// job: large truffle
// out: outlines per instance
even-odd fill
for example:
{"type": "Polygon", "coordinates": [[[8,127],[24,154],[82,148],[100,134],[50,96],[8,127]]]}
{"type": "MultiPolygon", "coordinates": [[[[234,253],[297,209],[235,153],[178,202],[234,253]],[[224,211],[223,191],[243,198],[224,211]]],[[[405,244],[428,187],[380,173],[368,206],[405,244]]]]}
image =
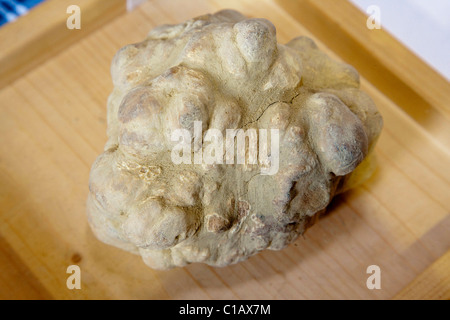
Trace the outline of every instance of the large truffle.
{"type": "MultiPolygon", "coordinates": [[[[279,250],[294,240],[308,228],[325,209],[334,195],[347,189],[367,175],[369,156],[382,127],[382,119],[370,98],[359,90],[359,75],[352,66],[330,59],[308,37],[297,37],[285,45],[277,43],[275,27],[266,19],[248,19],[236,11],[224,10],[212,15],[204,15],[177,25],[165,25],[152,29],[144,41],[124,47],[115,55],[111,70],[114,87],[108,101],[108,139],[104,151],[93,164],[90,176],[90,191],[87,204],[89,223],[98,238],[107,243],[141,255],[145,263],[154,268],[163,269],[200,261],[217,267],[238,262],[264,249],[279,250]],[[204,135],[212,128],[225,137],[228,129],[241,129],[248,133],[253,129],[266,129],[271,140],[267,158],[255,158],[250,146],[252,138],[249,133],[247,143],[235,146],[245,150],[244,163],[239,163],[227,153],[214,149],[213,155],[222,162],[188,162],[214,143],[204,135]],[[192,134],[177,142],[172,138],[177,129],[192,134]],[[182,161],[174,161],[174,152],[184,157],[182,161]],[[278,142],[277,155],[270,147],[278,142]],[[263,171],[272,165],[273,171],[263,171]],[[276,155],[278,163],[273,167],[276,155]]],[[[259,139],[258,148],[264,147],[259,139]]]]}

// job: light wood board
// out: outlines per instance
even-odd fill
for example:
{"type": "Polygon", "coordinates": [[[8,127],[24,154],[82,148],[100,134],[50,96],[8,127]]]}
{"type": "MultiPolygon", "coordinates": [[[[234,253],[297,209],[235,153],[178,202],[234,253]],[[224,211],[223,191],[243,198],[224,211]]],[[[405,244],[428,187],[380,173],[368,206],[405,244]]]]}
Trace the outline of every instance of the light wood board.
{"type": "MultiPolygon", "coordinates": [[[[281,251],[266,251],[242,263],[224,268],[213,268],[198,264],[166,271],[155,271],[146,267],[139,257],[106,245],[95,239],[87,225],[85,210],[90,167],[106,141],[106,99],[112,88],[109,69],[114,52],[126,44],[141,41],[152,27],[164,23],[178,23],[195,16],[225,8],[235,8],[250,16],[269,18],[277,28],[278,41],[284,43],[299,35],[308,35],[316,39],[321,48],[337,59],[344,59],[329,49],[323,33],[317,37],[311,24],[303,25],[292,10],[287,12],[282,4],[272,1],[212,1],[151,0],[131,12],[122,14],[21,76],[0,90],[0,299],[313,299],[387,299],[391,298],[434,299],[449,299],[448,251],[450,247],[450,152],[444,136],[417,118],[422,112],[409,113],[415,106],[398,105],[390,99],[390,93],[362,78],[362,88],[373,98],[384,118],[385,126],[376,149],[378,167],[372,178],[359,187],[337,198],[331,207],[330,213],[293,244],[281,251]],[[73,263],[81,267],[82,290],[69,290],[66,286],[66,268],[73,263]],[[379,265],[382,273],[380,290],[369,290],[366,286],[368,265],[379,265]]],[[[438,77],[430,76],[439,89],[449,85],[438,77]]],[[[424,99],[430,94],[410,85],[411,90],[424,99]]],[[[447,113],[429,97],[427,103],[438,112],[447,113]]],[[[411,59],[411,65],[427,70],[422,61],[411,59]]],[[[444,115],[438,122],[449,127],[449,119],[444,115]]],[[[368,38],[364,45],[370,47],[372,39],[368,38]]],[[[365,24],[353,28],[365,28],[365,24]]]]}

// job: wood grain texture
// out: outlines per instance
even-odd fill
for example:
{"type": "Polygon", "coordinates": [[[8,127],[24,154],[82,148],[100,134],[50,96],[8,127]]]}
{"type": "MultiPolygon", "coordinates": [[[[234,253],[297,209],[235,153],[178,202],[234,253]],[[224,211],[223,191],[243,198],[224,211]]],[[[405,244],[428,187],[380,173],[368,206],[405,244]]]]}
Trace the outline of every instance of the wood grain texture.
{"type": "Polygon", "coordinates": [[[0,29],[0,88],[5,86],[76,41],[84,37],[94,30],[125,11],[125,0],[80,0],[76,1],[70,0],[60,0],[58,1],[46,1],[30,11],[27,15],[16,22],[7,24],[0,29]],[[67,8],[71,5],[79,5],[81,14],[81,30],[69,30],[66,26],[66,21],[71,14],[67,14],[67,8]]]}
{"type": "MultiPolygon", "coordinates": [[[[251,16],[268,18],[275,24],[279,41],[283,43],[299,35],[313,36],[321,48],[337,59],[342,59],[327,47],[327,39],[319,39],[275,2],[269,0],[259,1],[190,1],[188,6],[181,0],[154,0],[145,3],[132,12],[124,14],[88,35],[0,90],[0,136],[2,140],[0,147],[0,256],[0,298],[81,299],[381,299],[396,298],[401,290],[412,290],[411,283],[427,280],[427,268],[432,268],[433,279],[445,281],[449,275],[448,268],[432,267],[450,248],[450,188],[449,151],[434,134],[375,85],[363,78],[361,87],[373,98],[384,118],[385,126],[376,149],[378,168],[371,178],[359,187],[335,199],[327,215],[294,243],[281,251],[266,251],[242,263],[224,268],[214,268],[197,264],[167,271],[155,271],[146,267],[139,257],[104,244],[95,239],[87,225],[85,210],[90,166],[101,151],[106,140],[106,101],[112,87],[109,71],[111,59],[116,51],[124,45],[142,40],[151,28],[161,23],[177,23],[194,16],[231,7],[251,16]],[[79,265],[82,273],[82,290],[67,290],[66,285],[66,268],[73,263],[79,265]],[[374,264],[380,266],[382,273],[382,290],[368,290],[366,286],[366,268],[374,264]]],[[[414,285],[414,297],[445,298],[441,291],[414,285]]],[[[417,60],[418,68],[424,68],[423,63],[417,60]]],[[[368,37],[366,46],[372,45],[368,37]]]]}
{"type": "Polygon", "coordinates": [[[279,5],[296,20],[304,24],[313,34],[324,42],[345,61],[356,67],[361,74],[405,111],[417,122],[433,135],[436,140],[447,148],[450,148],[450,128],[447,123],[450,118],[450,83],[434,70],[424,63],[386,31],[383,28],[379,30],[371,30],[366,27],[367,17],[349,2],[345,0],[275,0],[279,5]]]}
{"type": "Polygon", "coordinates": [[[450,250],[445,255],[440,258],[428,268],[411,283],[398,294],[395,297],[395,299],[402,300],[430,300],[435,299],[450,300],[450,276],[449,272],[450,268],[450,250]]]}

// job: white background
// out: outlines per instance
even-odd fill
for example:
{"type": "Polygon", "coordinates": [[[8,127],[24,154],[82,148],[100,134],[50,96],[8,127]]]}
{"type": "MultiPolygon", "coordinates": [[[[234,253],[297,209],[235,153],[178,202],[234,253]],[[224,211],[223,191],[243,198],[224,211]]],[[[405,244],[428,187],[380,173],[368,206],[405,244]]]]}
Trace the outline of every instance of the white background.
{"type": "Polygon", "coordinates": [[[349,0],[367,14],[366,9],[372,5],[376,5],[380,8],[381,14],[381,27],[399,40],[412,51],[445,77],[450,81],[450,0],[349,0]]]}

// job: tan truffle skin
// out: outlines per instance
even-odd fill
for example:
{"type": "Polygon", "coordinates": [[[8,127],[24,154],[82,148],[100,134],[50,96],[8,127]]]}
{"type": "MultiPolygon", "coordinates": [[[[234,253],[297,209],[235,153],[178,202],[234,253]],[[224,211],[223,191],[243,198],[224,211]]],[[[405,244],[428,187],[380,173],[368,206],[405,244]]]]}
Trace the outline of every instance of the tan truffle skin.
{"type": "MultiPolygon", "coordinates": [[[[145,263],[153,268],[165,269],[199,261],[214,266],[223,266],[241,261],[264,249],[281,249],[302,234],[326,208],[335,194],[346,190],[370,174],[370,156],[382,127],[382,119],[370,98],[359,90],[359,74],[350,66],[333,60],[319,50],[311,39],[301,36],[284,45],[277,43],[275,27],[266,19],[247,19],[237,11],[225,10],[212,15],[204,15],[177,25],[163,25],[152,30],[143,42],[126,46],[117,53],[110,68],[115,87],[108,100],[108,139],[104,151],[93,165],[90,177],[90,191],[87,205],[89,222],[96,236],[104,242],[141,255],[145,263]],[[273,175],[261,175],[260,170],[267,162],[254,165],[225,164],[173,164],[170,155],[175,144],[170,137],[174,129],[185,129],[194,134],[194,121],[202,121],[201,130],[217,129],[225,135],[227,129],[279,129],[279,171],[273,175]]],[[[192,151],[200,149],[199,141],[187,141],[194,144],[192,151]]]]}

